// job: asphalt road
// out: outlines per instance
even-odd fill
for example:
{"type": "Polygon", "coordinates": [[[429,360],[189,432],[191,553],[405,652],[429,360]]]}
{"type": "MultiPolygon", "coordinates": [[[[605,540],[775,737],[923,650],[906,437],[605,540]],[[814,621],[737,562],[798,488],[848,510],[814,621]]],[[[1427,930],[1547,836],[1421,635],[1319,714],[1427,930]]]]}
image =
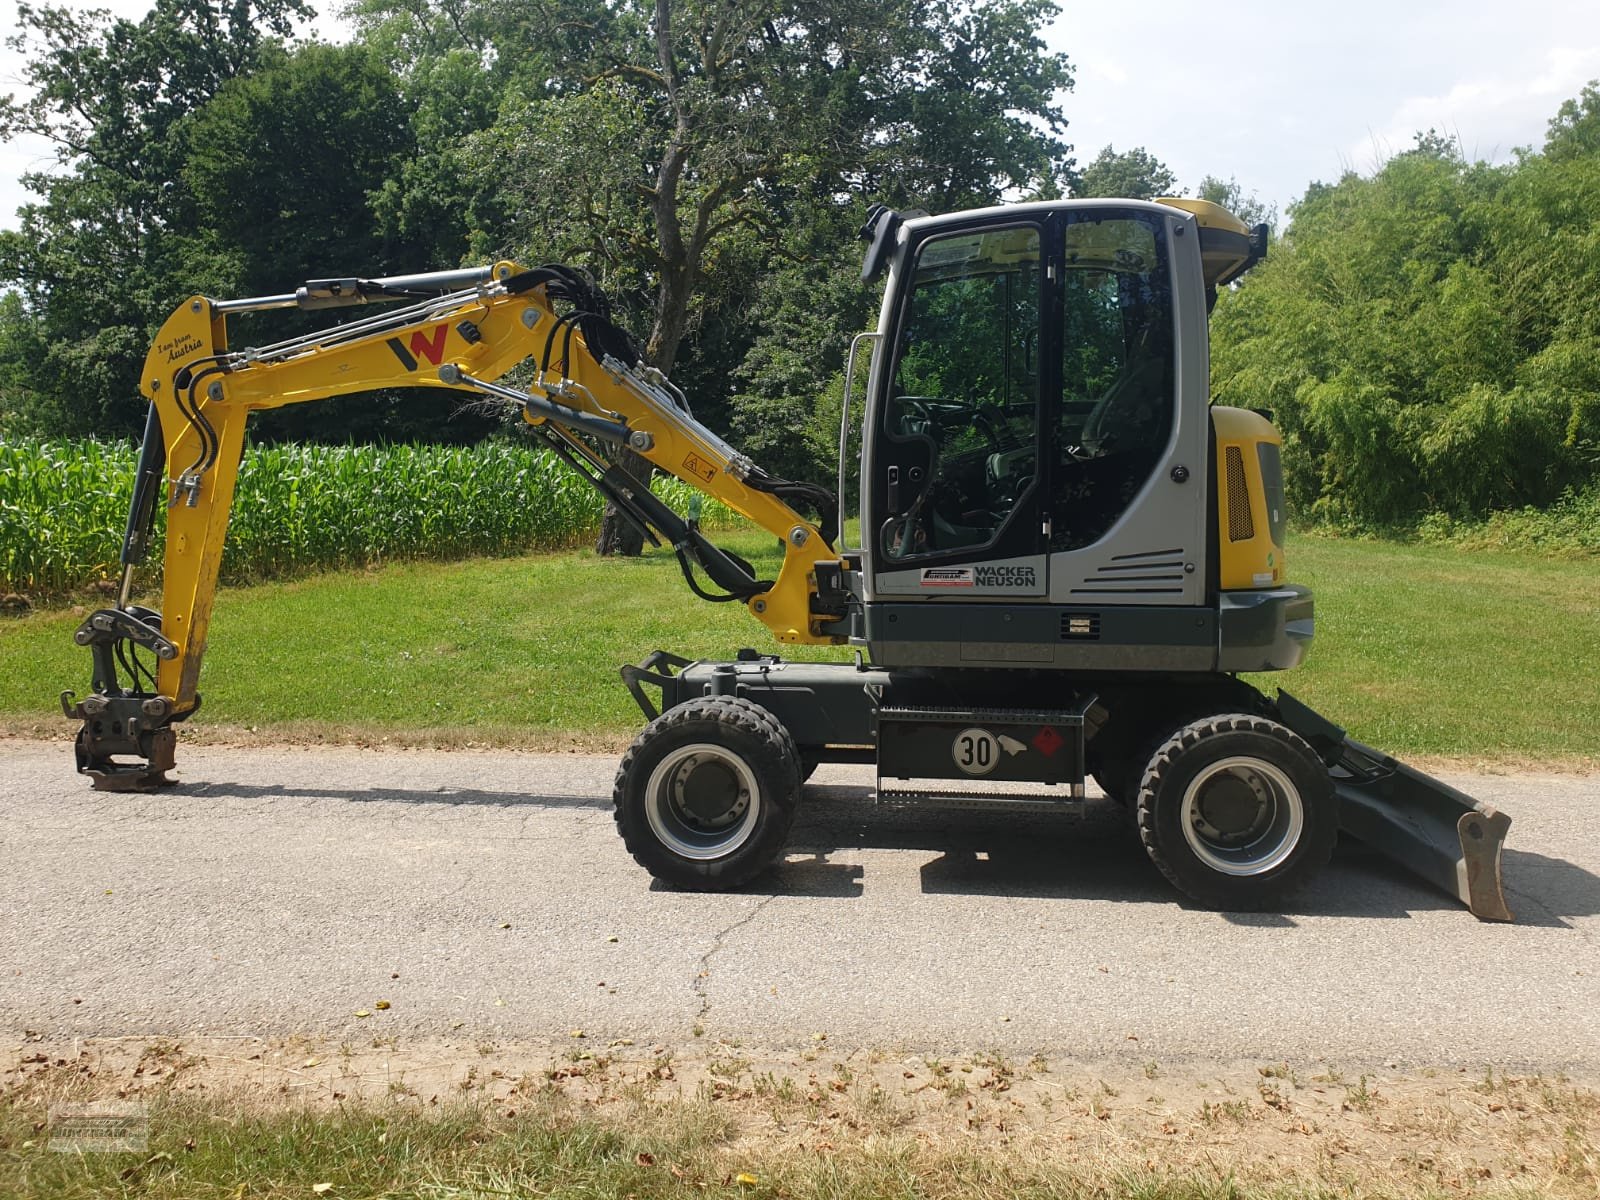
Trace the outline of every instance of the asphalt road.
{"type": "Polygon", "coordinates": [[[743,894],[703,895],[663,891],[625,853],[608,812],[613,758],[506,753],[180,747],[180,787],[154,795],[98,794],[72,772],[68,746],[0,740],[0,1032],[76,1036],[232,1034],[543,1039],[585,1035],[681,1045],[701,1034],[778,1048],[812,1044],[974,1052],[988,1048],[1081,1057],[1480,1064],[1600,1071],[1600,777],[1446,777],[1513,814],[1504,867],[1516,925],[1486,924],[1357,847],[1341,847],[1332,867],[1285,915],[1219,915],[1182,904],[1104,801],[1080,819],[883,811],[871,806],[867,768],[821,767],[782,868],[743,894]]]}

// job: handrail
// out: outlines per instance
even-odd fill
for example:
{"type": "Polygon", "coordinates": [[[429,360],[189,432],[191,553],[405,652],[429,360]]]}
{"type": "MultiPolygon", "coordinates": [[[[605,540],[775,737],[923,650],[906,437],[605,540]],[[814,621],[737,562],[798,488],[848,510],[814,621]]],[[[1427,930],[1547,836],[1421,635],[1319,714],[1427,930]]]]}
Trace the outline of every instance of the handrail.
{"type": "Polygon", "coordinates": [[[845,534],[846,514],[845,493],[852,390],[859,345],[865,340],[877,341],[883,335],[873,331],[866,331],[857,334],[851,341],[847,358],[842,404],[838,469],[838,537],[835,544],[842,549],[846,548],[845,534]]]}

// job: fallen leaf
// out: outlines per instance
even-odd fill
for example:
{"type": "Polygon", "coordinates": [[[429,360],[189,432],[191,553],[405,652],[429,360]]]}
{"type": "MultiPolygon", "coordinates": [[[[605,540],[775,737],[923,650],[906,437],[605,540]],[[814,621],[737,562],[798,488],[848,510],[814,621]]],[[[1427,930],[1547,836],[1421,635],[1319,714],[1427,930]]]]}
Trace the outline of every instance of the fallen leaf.
{"type": "Polygon", "coordinates": [[[650,1166],[655,1164],[655,1159],[654,1155],[648,1152],[641,1151],[637,1153],[635,1159],[636,1165],[643,1166],[650,1166]]]}
{"type": "Polygon", "coordinates": [[[586,1032],[581,1029],[574,1029],[570,1031],[569,1036],[576,1039],[586,1038],[586,1032]]]}
{"type": "Polygon", "coordinates": [[[616,935],[610,935],[607,939],[607,943],[617,943],[621,939],[616,935]]]}
{"type": "Polygon", "coordinates": [[[319,1065],[319,1059],[315,1057],[311,1057],[304,1061],[302,1065],[303,1069],[308,1069],[319,1065]]]}
{"type": "Polygon", "coordinates": [[[326,1182],[313,1184],[311,1191],[316,1195],[322,1195],[332,1190],[333,1184],[326,1182]]]}
{"type": "Polygon", "coordinates": [[[500,929],[508,929],[512,928],[511,922],[502,922],[499,926],[500,929]]]}
{"type": "Polygon", "coordinates": [[[741,1185],[752,1186],[759,1184],[759,1179],[754,1175],[740,1171],[735,1177],[735,1181],[741,1185]]]}
{"type": "Polygon", "coordinates": [[[388,1010],[391,1006],[390,1002],[385,999],[380,999],[375,1002],[374,1007],[378,1010],[388,1010]]]}
{"type": "Polygon", "coordinates": [[[370,1017],[371,1013],[365,1009],[355,1010],[354,1016],[358,1018],[365,1018],[370,1017]]]}

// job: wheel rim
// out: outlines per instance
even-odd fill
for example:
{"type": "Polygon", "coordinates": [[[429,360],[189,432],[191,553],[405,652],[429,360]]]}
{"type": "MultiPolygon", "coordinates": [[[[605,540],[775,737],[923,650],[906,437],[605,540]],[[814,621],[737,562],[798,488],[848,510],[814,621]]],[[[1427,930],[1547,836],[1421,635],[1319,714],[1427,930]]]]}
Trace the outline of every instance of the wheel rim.
{"type": "Polygon", "coordinates": [[[1303,798],[1286,773],[1270,763],[1251,757],[1232,757],[1208,765],[1191,781],[1184,793],[1180,814],[1183,834],[1191,850],[1208,868],[1229,876],[1249,876],[1267,873],[1282,864],[1298,845],[1305,821],[1303,798]]]}
{"type": "Polygon", "coordinates": [[[704,861],[724,857],[742,847],[752,836],[761,810],[761,796],[753,771],[744,760],[720,745],[700,743],[678,748],[663,759],[651,773],[646,788],[646,813],[650,829],[663,846],[685,859],[704,861]]]}

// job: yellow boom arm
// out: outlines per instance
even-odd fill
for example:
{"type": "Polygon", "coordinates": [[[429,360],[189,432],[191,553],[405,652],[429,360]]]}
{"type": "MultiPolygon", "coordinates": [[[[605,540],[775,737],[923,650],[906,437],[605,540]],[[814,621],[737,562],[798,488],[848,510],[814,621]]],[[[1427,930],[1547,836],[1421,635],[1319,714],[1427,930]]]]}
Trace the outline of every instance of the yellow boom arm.
{"type": "Polygon", "coordinates": [[[820,524],[801,516],[788,501],[815,502],[823,490],[768,477],[695,419],[680,392],[628,350],[632,342],[604,318],[605,300],[565,268],[527,269],[502,261],[488,268],[373,281],[333,280],[309,284],[293,294],[234,302],[193,296],[169,315],[147,355],[140,387],[153,406],[141,471],[150,493],[163,460],[168,507],[161,614],[129,605],[131,573],[153,495],[134,501],[118,608],[94,614],[78,632],[78,642],[96,648],[95,694],[76,707],[64,696],[65,711],[84,720],[78,764],[102,786],[146,786],[171,765],[171,722],[192,713],[248,417],[254,411],[380,388],[411,386],[442,388],[512,404],[565,459],[641,523],[665,535],[680,555],[744,602],[782,643],[842,641],[825,628],[838,617],[819,596],[817,565],[839,561],[820,524]],[[763,584],[610,462],[606,448],[625,446],[784,540],[785,558],[776,582],[763,584]],[[375,299],[409,299],[410,303],[266,347],[232,350],[228,343],[228,315],[272,308],[313,309],[366,303],[375,299]],[[154,689],[120,688],[111,654],[125,640],[156,652],[154,689]],[[531,359],[540,369],[525,391],[498,382],[511,369],[531,359]],[[131,766],[112,760],[120,752],[146,760],[131,766]],[[565,301],[574,311],[558,314],[556,301],[565,301]]]}

